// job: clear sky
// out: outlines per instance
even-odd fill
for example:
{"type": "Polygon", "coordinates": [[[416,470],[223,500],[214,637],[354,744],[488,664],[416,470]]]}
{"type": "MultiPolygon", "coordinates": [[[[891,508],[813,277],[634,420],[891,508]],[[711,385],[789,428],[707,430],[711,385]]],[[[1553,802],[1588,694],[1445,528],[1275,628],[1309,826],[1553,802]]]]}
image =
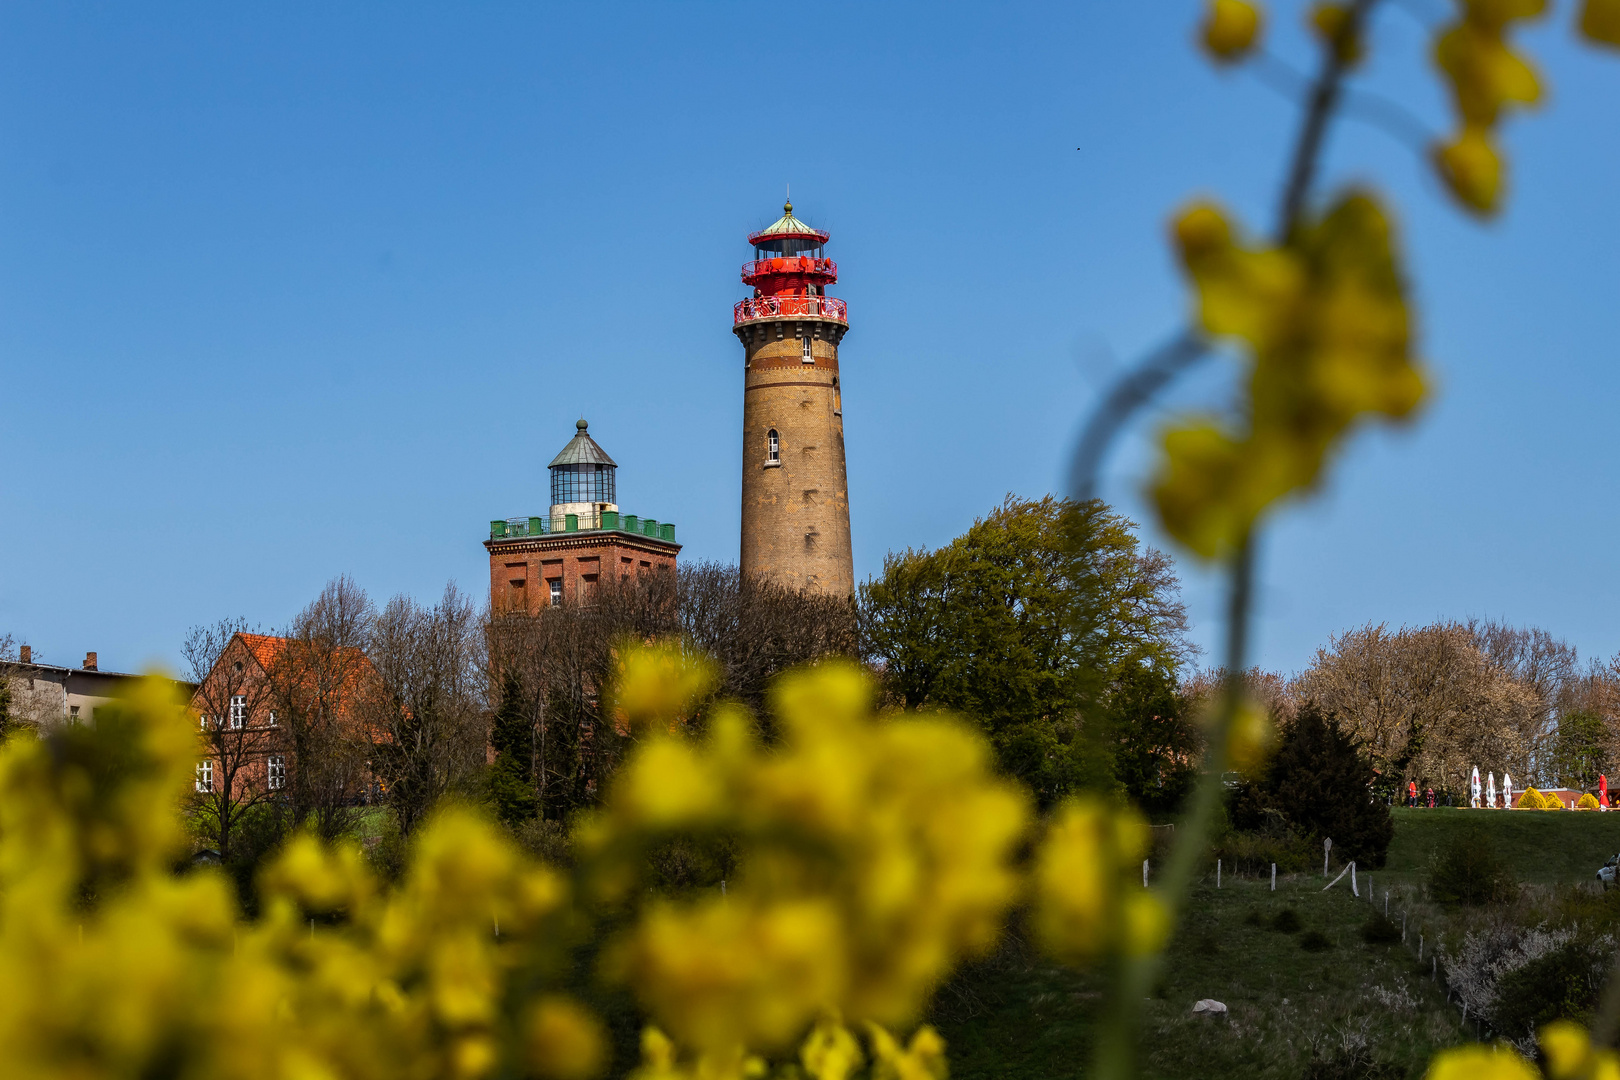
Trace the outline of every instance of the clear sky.
{"type": "MultiPolygon", "coordinates": [[[[103,668],[173,662],[187,626],[229,615],[280,626],[334,574],[348,572],[374,596],[435,596],[448,579],[484,595],[488,519],[543,511],[547,464],[582,415],[618,463],[624,510],[678,523],[684,558],[737,559],[742,350],[729,331],[747,233],[775,219],[789,182],[798,217],[830,232],[852,325],[841,355],[857,578],[877,572],[886,551],[944,543],[1011,492],[1034,497],[1059,488],[1079,422],[1112,371],[1177,327],[1188,301],[1164,240],[1166,217],[1189,196],[1215,194],[1255,226],[1267,225],[1296,106],[1252,76],[1214,74],[1190,46],[1196,3],[948,4],[13,4],[0,7],[0,625],[60,664],[97,649],[103,668]]],[[[1508,125],[1514,194],[1507,214],[1482,228],[1451,209],[1411,146],[1381,127],[1355,123],[1334,132],[1327,180],[1376,179],[1399,208],[1427,356],[1441,393],[1417,426],[1357,438],[1323,496],[1283,514],[1264,540],[1258,662],[1293,671],[1337,630],[1483,614],[1543,626],[1597,657],[1620,650],[1613,565],[1617,276],[1620,265],[1620,62],[1572,43],[1565,12],[1524,38],[1552,84],[1547,108],[1508,125]]],[[[1435,132],[1449,124],[1446,102],[1426,67],[1422,12],[1443,3],[1413,0],[1380,17],[1369,83],[1435,132]]],[[[1150,419],[1113,459],[1106,494],[1146,523],[1138,491],[1150,462],[1150,419]]],[[[1217,588],[1179,552],[1200,644],[1219,644],[1217,588]]],[[[1276,52],[1306,62],[1298,4],[1273,4],[1276,52]]],[[[1213,363],[1183,400],[1219,395],[1228,371],[1213,363]]]]}

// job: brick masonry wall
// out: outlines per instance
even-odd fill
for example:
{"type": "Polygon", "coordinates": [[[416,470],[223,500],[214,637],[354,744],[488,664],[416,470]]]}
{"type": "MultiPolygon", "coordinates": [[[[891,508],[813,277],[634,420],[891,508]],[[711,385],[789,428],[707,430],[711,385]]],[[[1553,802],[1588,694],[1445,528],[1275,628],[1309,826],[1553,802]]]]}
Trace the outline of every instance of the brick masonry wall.
{"type": "Polygon", "coordinates": [[[786,584],[839,596],[852,595],[854,586],[837,341],[845,328],[830,321],[808,319],[758,323],[738,329],[746,356],[742,466],[741,570],[774,578],[786,584]],[[768,463],[768,433],[773,429],[779,434],[780,464],[768,463]],[[803,362],[803,334],[810,335],[813,363],[803,362]]]}
{"type": "Polygon", "coordinates": [[[524,610],[532,616],[551,603],[551,581],[559,581],[564,602],[576,602],[588,598],[590,588],[611,573],[621,577],[659,570],[675,571],[680,545],[622,532],[594,531],[484,541],[490,558],[490,605],[492,611],[524,610]]]}

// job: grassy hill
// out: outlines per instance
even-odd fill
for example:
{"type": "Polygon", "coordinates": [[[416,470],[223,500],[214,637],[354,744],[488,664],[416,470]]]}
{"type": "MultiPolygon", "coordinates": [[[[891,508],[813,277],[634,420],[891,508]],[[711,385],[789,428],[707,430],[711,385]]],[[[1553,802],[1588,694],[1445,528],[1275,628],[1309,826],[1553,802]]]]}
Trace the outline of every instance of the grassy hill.
{"type": "Polygon", "coordinates": [[[1620,812],[1502,811],[1450,808],[1422,809],[1395,809],[1396,830],[1384,871],[1403,880],[1420,880],[1435,848],[1460,829],[1485,829],[1499,853],[1509,861],[1519,881],[1546,884],[1589,882],[1606,859],[1620,852],[1620,812]]]}
{"type": "MultiPolygon", "coordinates": [[[[1367,944],[1359,931],[1375,906],[1350,896],[1347,878],[1326,893],[1317,874],[1282,878],[1275,894],[1266,880],[1228,878],[1220,891],[1208,878],[1194,891],[1189,914],[1169,950],[1166,977],[1146,1009],[1145,1075],[1156,1078],[1217,1078],[1420,1077],[1435,1050],[1474,1037],[1415,956],[1416,930],[1408,944],[1367,944]],[[1225,1002],[1231,1010],[1224,1022],[1191,1016],[1193,1002],[1206,997],[1225,1002]],[[1293,933],[1272,928],[1285,907],[1297,913],[1302,929],[1293,933]],[[1316,952],[1303,947],[1308,930],[1320,931],[1328,947],[1316,952]]],[[[1085,1075],[1106,988],[1099,976],[1059,968],[1014,942],[993,959],[964,972],[940,993],[932,1020],[947,1039],[955,1080],[1042,1078],[1085,1075]]],[[[1620,813],[1396,809],[1396,831],[1385,868],[1373,872],[1377,888],[1422,883],[1434,849],[1460,830],[1482,829],[1522,883],[1589,886],[1603,861],[1620,851],[1620,813]]]]}
{"type": "MultiPolygon", "coordinates": [[[[1210,880],[1197,889],[1146,1017],[1145,1075],[1158,1078],[1301,1078],[1316,1064],[1318,1076],[1418,1077],[1435,1050],[1465,1039],[1460,1019],[1410,950],[1399,944],[1366,944],[1359,933],[1373,906],[1349,895],[1348,878],[1326,893],[1318,877],[1280,879],[1276,894],[1266,881],[1228,879],[1219,891],[1210,880]],[[1215,998],[1231,1010],[1224,1021],[1192,1016],[1192,1005],[1200,998],[1215,998]],[[1293,910],[1301,927],[1294,931],[1273,928],[1283,909],[1293,910]],[[1326,942],[1307,937],[1314,929],[1326,942]]],[[[1014,945],[964,974],[941,992],[933,1020],[948,1042],[953,1078],[1042,1078],[1084,1075],[1091,1051],[1093,1028],[1102,1014],[1104,987],[1099,977],[1058,967],[1014,945]]]]}

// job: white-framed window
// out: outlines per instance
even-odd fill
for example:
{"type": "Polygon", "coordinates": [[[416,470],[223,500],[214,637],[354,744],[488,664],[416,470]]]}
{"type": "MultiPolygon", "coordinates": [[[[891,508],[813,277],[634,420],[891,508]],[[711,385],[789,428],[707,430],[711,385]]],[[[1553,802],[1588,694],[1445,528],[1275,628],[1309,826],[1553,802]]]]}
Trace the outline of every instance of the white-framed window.
{"type": "Polygon", "coordinates": [[[286,774],[285,759],[283,755],[271,755],[267,762],[267,786],[269,790],[282,790],[285,785],[286,774]]]}
{"type": "Polygon", "coordinates": [[[69,708],[69,718],[72,723],[78,723],[80,719],[80,706],[74,705],[69,708]]]}
{"type": "Polygon", "coordinates": [[[229,725],[231,729],[240,729],[244,726],[247,710],[246,699],[245,695],[234,695],[230,697],[229,710],[229,725]]]}
{"type": "Polygon", "coordinates": [[[552,579],[549,581],[550,603],[553,606],[561,606],[563,597],[563,588],[561,579],[552,579]]]}
{"type": "Polygon", "coordinates": [[[199,715],[200,728],[205,731],[208,729],[210,721],[210,717],[205,714],[199,715]]]}
{"type": "Polygon", "coordinates": [[[273,727],[277,726],[277,718],[274,710],[269,710],[268,715],[268,726],[273,727]]]}
{"type": "Polygon", "coordinates": [[[815,361],[812,353],[812,338],[810,333],[806,331],[802,340],[802,362],[809,365],[815,361]]]}
{"type": "Polygon", "coordinates": [[[213,793],[213,763],[211,759],[203,759],[196,764],[195,777],[195,788],[198,793],[213,793]]]}
{"type": "Polygon", "coordinates": [[[767,433],[767,465],[780,465],[780,440],[777,430],[773,428],[767,433]]]}

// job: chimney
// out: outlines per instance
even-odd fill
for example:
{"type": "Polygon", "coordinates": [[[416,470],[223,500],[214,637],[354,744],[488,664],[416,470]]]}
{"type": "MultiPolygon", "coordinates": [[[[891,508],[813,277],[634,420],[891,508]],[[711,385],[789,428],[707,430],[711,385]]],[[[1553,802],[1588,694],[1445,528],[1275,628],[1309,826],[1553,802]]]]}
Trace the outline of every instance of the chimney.
{"type": "Polygon", "coordinates": [[[93,671],[97,670],[97,653],[92,651],[86,653],[83,669],[93,671]]]}
{"type": "Polygon", "coordinates": [[[31,646],[23,644],[20,648],[20,662],[24,664],[28,664],[32,663],[31,650],[31,646]]]}

